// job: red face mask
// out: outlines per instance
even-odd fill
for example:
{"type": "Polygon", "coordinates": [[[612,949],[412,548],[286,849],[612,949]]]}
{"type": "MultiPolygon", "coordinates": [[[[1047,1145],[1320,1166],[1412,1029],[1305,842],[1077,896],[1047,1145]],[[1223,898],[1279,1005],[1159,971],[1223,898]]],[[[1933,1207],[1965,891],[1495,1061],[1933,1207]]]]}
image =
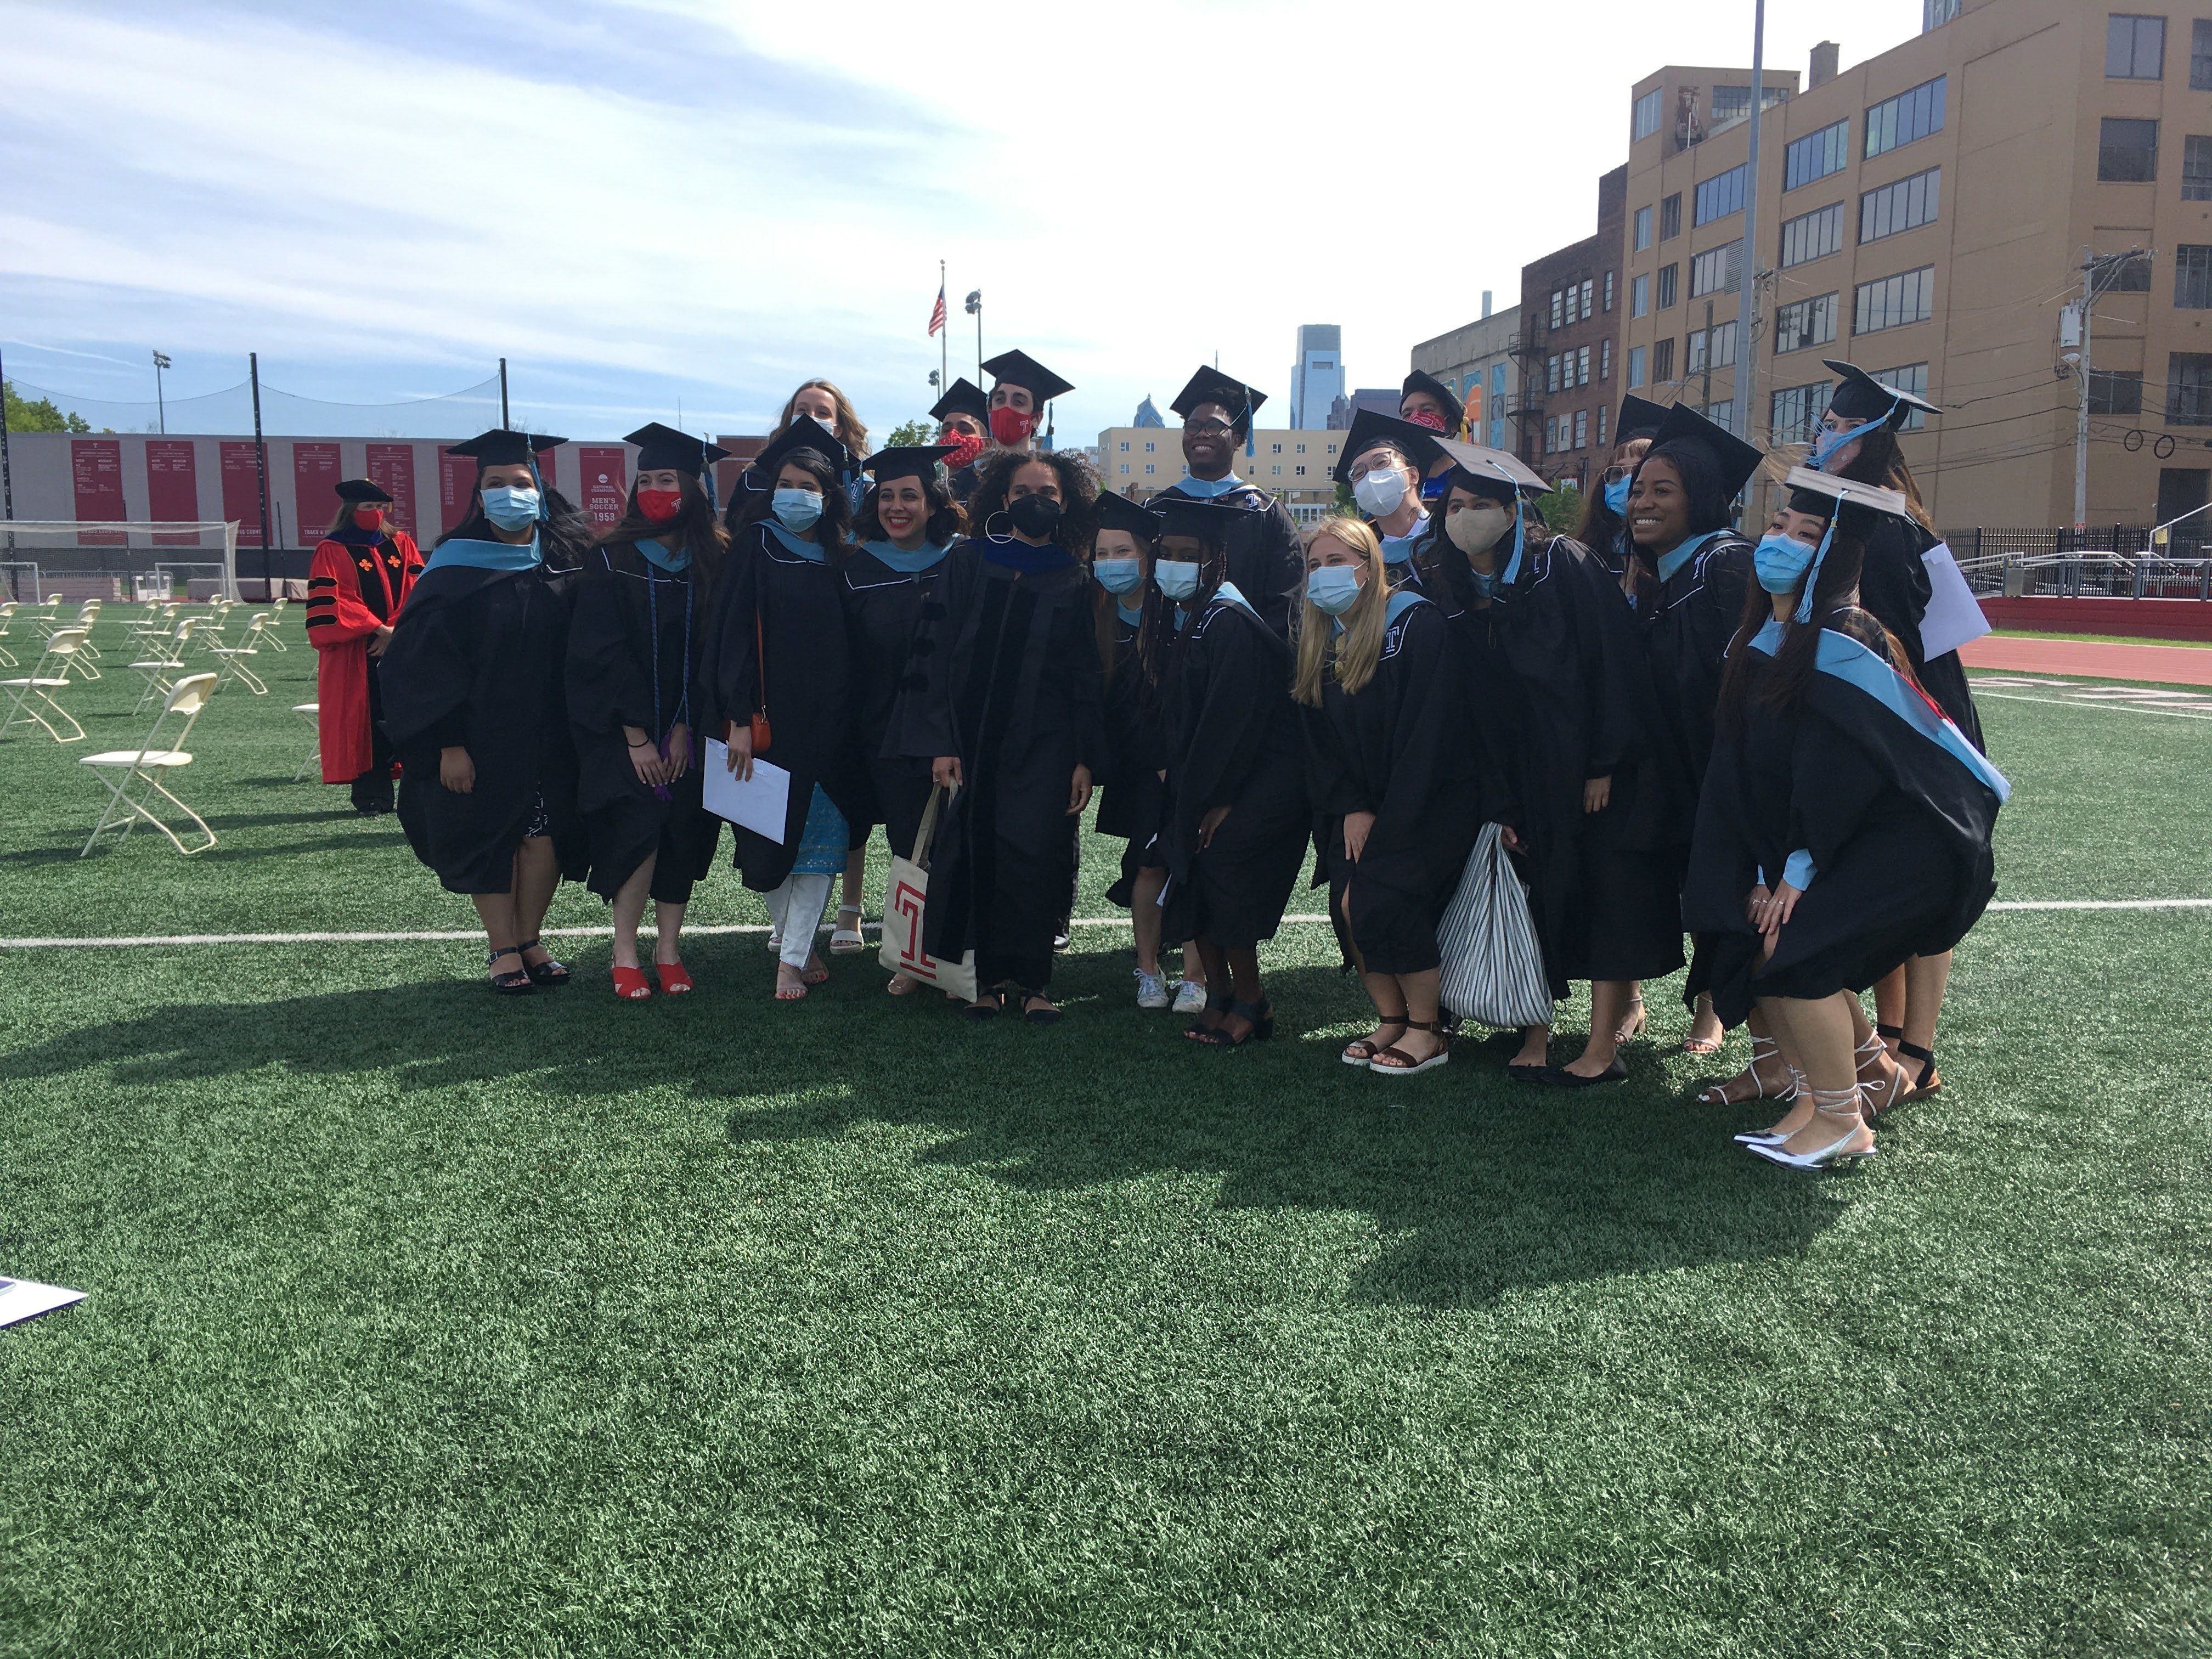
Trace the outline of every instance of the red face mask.
{"type": "Polygon", "coordinates": [[[1442,416],[1431,410],[1425,410],[1404,417],[1409,422],[1434,431],[1442,432],[1446,429],[1445,422],[1442,416]]]}
{"type": "Polygon", "coordinates": [[[944,458],[945,465],[951,470],[956,471],[974,463],[982,452],[984,441],[981,436],[963,430],[956,430],[941,440],[952,447],[951,453],[944,458]]]}
{"type": "Polygon", "coordinates": [[[1003,447],[1013,447],[1026,440],[1035,427],[1035,416],[1006,404],[990,410],[989,423],[992,437],[1003,447]]]}
{"type": "Polygon", "coordinates": [[[364,531],[374,531],[382,527],[385,515],[382,507],[365,507],[354,508],[351,517],[356,526],[364,531]]]}
{"type": "Polygon", "coordinates": [[[641,488],[636,492],[637,505],[641,514],[648,522],[658,525],[669,523],[677,518],[682,510],[683,500],[681,490],[651,489],[641,488]]]}

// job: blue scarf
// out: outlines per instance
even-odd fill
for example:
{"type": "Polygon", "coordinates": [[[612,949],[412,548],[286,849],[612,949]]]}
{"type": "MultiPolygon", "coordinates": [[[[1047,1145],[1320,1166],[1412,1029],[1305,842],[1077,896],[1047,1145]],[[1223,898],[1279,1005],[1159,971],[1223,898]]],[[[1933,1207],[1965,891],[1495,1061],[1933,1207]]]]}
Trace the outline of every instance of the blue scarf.
{"type": "Polygon", "coordinates": [[[1056,544],[1033,545],[1010,536],[987,536],[983,540],[983,555],[988,562],[1022,574],[1042,574],[1073,566],[1077,562],[1074,556],[1056,544]]]}
{"type": "Polygon", "coordinates": [[[819,564],[826,562],[826,550],[817,543],[807,541],[790,532],[779,523],[765,520],[760,521],[785,549],[811,562],[819,564]]]}
{"type": "Polygon", "coordinates": [[[1385,535],[1381,537],[1382,556],[1387,564],[1402,564],[1410,561],[1414,545],[1427,532],[1430,523],[1429,514],[1424,512],[1413,528],[1402,536],[1395,537],[1385,535]]]}
{"type": "Polygon", "coordinates": [[[1124,624],[1133,628],[1140,624],[1143,613],[1141,608],[1133,611],[1124,607],[1117,597],[1115,606],[1117,615],[1124,624]]]}
{"type": "Polygon", "coordinates": [[[374,531],[364,530],[349,522],[325,538],[346,545],[356,547],[374,547],[382,542],[392,532],[383,528],[374,531]]]}
{"type": "Polygon", "coordinates": [[[637,550],[653,564],[671,575],[680,575],[688,570],[691,563],[691,554],[687,547],[672,551],[653,538],[641,538],[635,543],[637,550]]]}
{"type": "Polygon", "coordinates": [[[908,574],[918,574],[933,568],[944,559],[948,550],[947,547],[927,541],[921,548],[909,551],[900,549],[888,540],[871,540],[862,544],[863,548],[891,569],[908,574]]]}
{"type": "Polygon", "coordinates": [[[1684,540],[1672,550],[1659,556],[1656,562],[1657,574],[1662,583],[1671,580],[1706,544],[1726,532],[1726,526],[1684,540]]]}
{"type": "Polygon", "coordinates": [[[518,572],[540,566],[543,557],[538,537],[534,534],[528,543],[516,545],[496,541],[455,538],[438,544],[422,568],[423,574],[443,568],[463,567],[503,572],[518,572]]]}
{"type": "Polygon", "coordinates": [[[1231,471],[1218,480],[1203,480],[1193,476],[1185,476],[1175,488],[1183,494],[1194,499],[1206,500],[1247,488],[1246,483],[1231,471]]]}

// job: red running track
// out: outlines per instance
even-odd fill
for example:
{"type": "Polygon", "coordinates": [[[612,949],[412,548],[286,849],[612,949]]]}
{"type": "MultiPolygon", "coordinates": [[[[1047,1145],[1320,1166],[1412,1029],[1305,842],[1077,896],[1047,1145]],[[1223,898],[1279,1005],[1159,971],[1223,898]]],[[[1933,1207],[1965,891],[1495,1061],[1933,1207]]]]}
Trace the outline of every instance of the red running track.
{"type": "Polygon", "coordinates": [[[2038,674],[2065,675],[2178,684],[2212,686],[2212,648],[2142,645],[1985,635],[1960,647],[1960,657],[1971,668],[2038,674]]]}

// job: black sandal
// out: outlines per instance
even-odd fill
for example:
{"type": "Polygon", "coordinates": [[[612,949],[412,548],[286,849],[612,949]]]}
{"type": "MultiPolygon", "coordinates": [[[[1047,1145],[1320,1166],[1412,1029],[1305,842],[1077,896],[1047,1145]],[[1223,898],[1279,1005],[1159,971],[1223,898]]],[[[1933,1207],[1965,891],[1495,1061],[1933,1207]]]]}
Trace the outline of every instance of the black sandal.
{"type": "Polygon", "coordinates": [[[1898,1051],[1900,1061],[1908,1059],[1920,1062],[1919,1073],[1907,1089],[1898,1096],[1893,1104],[1900,1105],[1939,1094],[1942,1086],[1932,1049],[1903,1042],[1900,1035],[1898,1051]]]}
{"type": "MultiPolygon", "coordinates": [[[[493,973],[489,981],[496,993],[505,995],[532,994],[536,987],[530,974],[525,969],[504,974],[493,973]]],[[[520,962],[520,947],[488,951],[487,967],[493,965],[503,956],[515,955],[520,962]]]]}
{"type": "MultiPolygon", "coordinates": [[[[1209,988],[1206,1000],[1205,1012],[1224,1015],[1236,1006],[1233,994],[1215,994],[1209,988]]],[[[1218,1026],[1205,1026],[1194,1021],[1183,1029],[1182,1035],[1188,1040],[1211,1042],[1218,1026]]]]}
{"type": "MultiPolygon", "coordinates": [[[[569,981],[570,974],[565,964],[550,957],[550,951],[546,962],[533,966],[526,963],[524,968],[528,978],[536,985],[555,987],[564,985],[569,981]]],[[[518,955],[532,948],[543,948],[541,939],[534,939],[514,947],[518,955]]]]}
{"type": "Polygon", "coordinates": [[[1062,1010],[1050,1003],[1049,999],[1042,990],[1024,990],[1022,996],[1022,1018],[1025,1024],[1041,1027],[1054,1025],[1062,1018],[1062,1010]],[[1034,1009],[1027,1006],[1030,1001],[1043,1001],[1047,1006],[1034,1009]]]}
{"type": "Polygon", "coordinates": [[[997,1018],[1004,1005],[1004,993],[996,988],[980,988],[976,998],[966,1006],[963,1012],[969,1019],[980,1022],[997,1018]]]}
{"type": "Polygon", "coordinates": [[[1247,1042],[1268,1040],[1273,1035],[1274,1019],[1271,1004],[1264,1000],[1259,1004],[1231,1000],[1224,1011],[1231,1017],[1246,1018],[1250,1028],[1243,1037],[1231,1036],[1224,1025],[1205,1029],[1193,1028],[1193,1041],[1221,1048],[1232,1048],[1243,1046],[1247,1042]]]}

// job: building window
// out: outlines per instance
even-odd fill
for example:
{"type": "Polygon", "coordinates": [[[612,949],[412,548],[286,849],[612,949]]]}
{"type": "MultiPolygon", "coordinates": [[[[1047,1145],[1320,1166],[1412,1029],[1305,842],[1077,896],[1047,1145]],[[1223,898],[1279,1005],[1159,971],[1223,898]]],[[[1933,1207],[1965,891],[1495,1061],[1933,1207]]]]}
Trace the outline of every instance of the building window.
{"type": "Polygon", "coordinates": [[[2182,200],[2212,201],[2212,137],[2191,136],[2185,137],[2181,191],[2182,200]]]}
{"type": "Polygon", "coordinates": [[[1741,164],[1698,185],[1695,191],[1693,224],[1699,226],[1742,210],[1747,164],[1741,164]]]}
{"type": "Polygon", "coordinates": [[[1670,337],[1656,341],[1652,348],[1652,374],[1655,384],[1662,384],[1674,379],[1674,340],[1670,337]]]}
{"type": "Polygon", "coordinates": [[[2192,89],[2212,90],[2212,21],[2196,20],[2192,25],[2190,85],[2192,89]]]}
{"type": "Polygon", "coordinates": [[[1671,264],[1660,269],[1657,274],[1657,308],[1662,310],[1672,307],[1676,302],[1678,282],[1677,278],[1678,266],[1671,264]]]}
{"type": "Polygon", "coordinates": [[[2112,15],[2108,17],[2106,69],[2106,77],[2155,80],[2162,79],[2165,19],[2161,16],[2112,15]]]}
{"type": "Polygon", "coordinates": [[[1579,410],[1574,415],[1574,447],[1580,449],[1587,447],[1588,441],[1588,410],[1579,410]]]}
{"type": "Polygon", "coordinates": [[[1688,337],[1686,361],[1686,374],[1696,374],[1708,369],[1731,367],[1735,362],[1736,323],[1732,321],[1693,331],[1688,337]]]}
{"type": "Polygon", "coordinates": [[[1779,307],[1775,314],[1775,351],[1777,355],[1831,343],[1835,337],[1838,294],[1832,293],[1779,307]]]}
{"type": "Polygon", "coordinates": [[[2165,416],[2168,425],[2212,425],[2212,354],[2178,353],[2170,355],[2165,416]]]}
{"type": "Polygon", "coordinates": [[[1127,453],[1130,447],[1128,441],[1121,441],[1119,444],[1120,452],[1127,453]]]}
{"type": "Polygon", "coordinates": [[[1645,386],[1646,348],[1634,345],[1627,350],[1627,387],[1632,390],[1645,386]]]}
{"type": "Polygon", "coordinates": [[[1144,471],[1147,476],[1155,473],[1155,464],[1146,462],[1144,465],[1144,471]]]}
{"type": "Polygon", "coordinates": [[[1604,278],[1602,309],[1609,314],[1613,309],[1615,301],[1615,272],[1608,270],[1604,278]]]}
{"type": "Polygon", "coordinates": [[[1933,168],[1861,195],[1859,241],[1863,244],[1931,222],[1938,216],[1940,168],[1933,168]]]}
{"type": "Polygon", "coordinates": [[[2155,179],[2158,122],[2154,119],[2103,118],[2100,122],[2100,136],[2097,178],[2100,181],[2147,182],[2155,179]]]}
{"type": "Polygon", "coordinates": [[[1923,33],[1928,32],[1955,19],[1959,13],[1960,0],[1923,0],[1923,33]]]}
{"type": "Polygon", "coordinates": [[[1857,285],[1855,298],[1854,334],[1865,334],[1927,320],[1931,316],[1934,281],[1932,265],[1857,285]]]}
{"type": "Polygon", "coordinates": [[[1751,114],[1752,88],[1747,85],[1717,85],[1712,89],[1711,119],[1708,131],[1710,136],[1743,121],[1751,114]]]}
{"type": "Polygon", "coordinates": [[[1128,462],[1120,463],[1120,472],[1124,475],[1127,474],[1130,469],[1128,462]]]}
{"type": "Polygon", "coordinates": [[[1611,374],[1611,341],[1609,337],[1601,342],[1601,351],[1599,377],[1601,380],[1609,380],[1611,374]]]}
{"type": "Polygon", "coordinates": [[[1588,320],[1594,315],[1595,293],[1595,279],[1585,279],[1580,286],[1580,315],[1583,319],[1588,320]]]}
{"type": "Polygon", "coordinates": [[[1642,318],[1649,313],[1650,278],[1648,274],[1640,274],[1632,277],[1631,293],[1631,318],[1642,318]]]}
{"type": "Polygon", "coordinates": [[[1830,400],[1830,385],[1826,380],[1776,390],[1771,395],[1771,441],[1776,443],[1810,443],[1830,400]]]}
{"type": "Polygon", "coordinates": [[[1586,345],[1577,349],[1575,355],[1575,385],[1587,386],[1589,383],[1589,366],[1590,349],[1586,345]]]}
{"type": "Polygon", "coordinates": [[[1557,429],[1558,422],[1556,417],[1547,417],[1544,441],[1544,453],[1548,455],[1557,451],[1557,429]]]}
{"type": "Polygon", "coordinates": [[[2176,247],[2176,275],[2174,304],[2177,308],[2212,309],[2212,245],[2182,245],[2176,247]]]}
{"type": "MultiPolygon", "coordinates": [[[[1295,446],[1295,453],[1305,453],[1308,447],[1303,443],[1299,443],[1295,446]]],[[[1330,453],[1334,453],[1335,446],[1333,444],[1329,446],[1330,453]]]]}
{"type": "Polygon", "coordinates": [[[1661,204],[1661,218],[1660,238],[1662,241],[1679,234],[1681,229],[1681,197],[1680,191],[1663,198],[1661,204]]]}
{"type": "Polygon", "coordinates": [[[1144,448],[1146,453],[1154,453],[1156,449],[1156,443],[1151,440],[1145,442],[1144,448]]]}
{"type": "Polygon", "coordinates": [[[2139,372],[2092,370],[2089,379],[2088,407],[2091,415],[2139,415],[2142,410],[2142,375],[2139,372]]]}
{"type": "Polygon", "coordinates": [[[1834,253],[1841,250],[1844,204],[1840,202],[1785,222],[1782,226],[1780,265],[1785,269],[1834,253]]]}
{"type": "Polygon", "coordinates": [[[1546,388],[1547,392],[1558,392],[1560,388],[1560,358],[1557,354],[1547,358],[1546,388]]]}
{"type": "Polygon", "coordinates": [[[1608,411],[1607,408],[1601,405],[1597,411],[1595,441],[1596,446],[1601,449],[1605,447],[1608,411]]]}
{"type": "Polygon", "coordinates": [[[1632,106],[1632,142],[1649,137],[1658,131],[1662,117],[1662,89],[1656,88],[1635,99],[1632,106]]]}
{"type": "Polygon", "coordinates": [[[1714,293],[1739,291],[1741,243],[1732,241],[1695,256],[1691,264],[1691,298],[1696,298],[1714,293]]]}
{"type": "Polygon", "coordinates": [[[1648,249],[1651,245],[1653,234],[1653,209],[1647,205],[1637,209],[1633,217],[1633,251],[1640,252],[1648,249]]]}
{"type": "Polygon", "coordinates": [[[1795,189],[1843,170],[1848,161],[1849,123],[1847,118],[1834,123],[1819,131],[1788,143],[1785,149],[1784,191],[1795,189]]]}
{"type": "Polygon", "coordinates": [[[1304,465],[1294,465],[1294,476],[1302,477],[1305,476],[1307,469],[1304,465]]]}
{"type": "Polygon", "coordinates": [[[2107,268],[2107,278],[2098,285],[2100,293],[2148,293],[2152,287],[2151,256],[2148,253],[2136,252],[2124,255],[2107,268]]]}
{"type": "MultiPolygon", "coordinates": [[[[1871,377],[1879,383],[1894,389],[1923,397],[1927,394],[1928,364],[1922,362],[1873,373],[1871,377]]],[[[1921,430],[1926,424],[1926,411],[1913,408],[1899,429],[1908,431],[1921,430]]]]}
{"type": "Polygon", "coordinates": [[[1562,290],[1553,289],[1549,297],[1551,328],[1556,330],[1564,325],[1562,290]]]}
{"type": "Polygon", "coordinates": [[[1942,130],[1947,77],[1941,76],[1869,107],[1866,114],[1864,157],[1870,159],[1942,130]]]}
{"type": "Polygon", "coordinates": [[[1705,411],[1708,417],[1717,424],[1733,431],[1733,398],[1720,400],[1711,404],[1705,411]]]}

